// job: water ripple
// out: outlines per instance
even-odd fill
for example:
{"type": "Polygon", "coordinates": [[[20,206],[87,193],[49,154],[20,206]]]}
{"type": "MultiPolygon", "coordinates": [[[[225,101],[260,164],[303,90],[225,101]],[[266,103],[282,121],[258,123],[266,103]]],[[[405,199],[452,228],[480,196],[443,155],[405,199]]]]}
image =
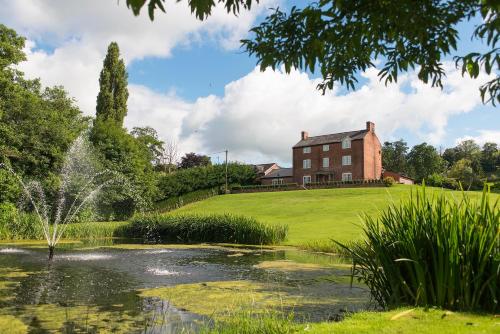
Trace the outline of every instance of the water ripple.
{"type": "Polygon", "coordinates": [[[158,249],[156,250],[149,250],[145,251],[145,254],[156,254],[171,253],[172,251],[173,250],[163,249],[158,249]]]}
{"type": "Polygon", "coordinates": [[[56,256],[59,258],[67,260],[78,261],[87,261],[100,260],[104,260],[111,259],[113,256],[106,254],[90,253],[92,254],[80,254],[66,255],[56,256]]]}
{"type": "Polygon", "coordinates": [[[181,274],[179,272],[171,271],[166,269],[156,268],[147,268],[147,271],[152,274],[158,276],[173,276],[181,274]]]}
{"type": "Polygon", "coordinates": [[[1,250],[0,248],[0,253],[10,254],[27,253],[27,251],[23,249],[15,248],[2,248],[1,250]]]}

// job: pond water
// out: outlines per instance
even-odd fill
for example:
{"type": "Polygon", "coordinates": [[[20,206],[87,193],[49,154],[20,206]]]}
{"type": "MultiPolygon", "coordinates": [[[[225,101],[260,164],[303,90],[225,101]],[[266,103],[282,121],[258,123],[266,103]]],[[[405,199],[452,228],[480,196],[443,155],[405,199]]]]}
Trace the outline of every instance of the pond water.
{"type": "Polygon", "coordinates": [[[210,318],[223,318],[242,305],[256,309],[271,308],[284,312],[293,312],[298,320],[317,321],[334,320],[343,313],[369,307],[369,297],[367,288],[357,284],[350,288],[349,266],[335,257],[292,250],[201,246],[142,245],[123,243],[90,246],[80,243],[61,244],[52,263],[47,262],[47,251],[42,245],[16,244],[0,244],[0,333],[2,322],[29,333],[73,332],[176,333],[181,331],[194,332],[210,318]]]}

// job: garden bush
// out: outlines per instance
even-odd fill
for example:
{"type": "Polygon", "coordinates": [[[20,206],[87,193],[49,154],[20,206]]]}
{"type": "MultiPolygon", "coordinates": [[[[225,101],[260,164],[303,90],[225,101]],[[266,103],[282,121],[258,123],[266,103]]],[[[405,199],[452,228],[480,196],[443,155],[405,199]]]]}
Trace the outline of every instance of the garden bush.
{"type": "Polygon", "coordinates": [[[443,193],[431,195],[426,194],[425,187],[412,194],[411,198],[398,205],[392,204],[378,219],[366,216],[364,229],[365,237],[363,241],[348,245],[339,244],[353,259],[355,276],[368,285],[374,298],[383,306],[411,305],[428,306],[432,305],[449,309],[498,311],[498,302],[500,298],[500,243],[499,239],[500,227],[500,211],[498,207],[498,200],[494,203],[490,202],[489,193],[485,188],[481,201],[471,201],[465,192],[461,199],[455,199],[443,193]]]}
{"type": "Polygon", "coordinates": [[[7,202],[3,202],[5,203],[0,203],[0,239],[9,239],[12,233],[12,229],[14,221],[18,218],[18,212],[16,207],[12,204],[7,202]]]}
{"type": "Polygon", "coordinates": [[[443,186],[443,182],[444,176],[440,174],[436,173],[429,175],[425,180],[425,184],[429,186],[436,187],[441,187],[443,186]]]}
{"type": "Polygon", "coordinates": [[[188,204],[199,201],[218,195],[218,189],[212,188],[214,189],[207,189],[199,190],[192,192],[176,197],[172,197],[155,203],[155,211],[162,212],[166,212],[171,211],[188,204]]]}
{"type": "Polygon", "coordinates": [[[126,237],[137,238],[142,238],[147,241],[152,242],[178,242],[182,243],[205,242],[235,243],[250,244],[276,244],[286,239],[288,231],[288,227],[283,225],[267,226],[251,218],[226,214],[222,215],[173,215],[148,214],[144,215],[139,215],[131,219],[131,223],[123,228],[121,235],[126,237]]]}
{"type": "Polygon", "coordinates": [[[20,212],[13,204],[6,202],[4,203],[0,203],[0,239],[4,240],[9,239],[13,240],[18,239],[39,239],[43,238],[43,231],[37,215],[33,213],[20,212]]]}
{"type": "Polygon", "coordinates": [[[495,182],[490,186],[491,192],[498,193],[500,193],[500,181],[497,181],[495,182]]]}
{"type": "Polygon", "coordinates": [[[455,179],[444,176],[440,174],[435,173],[428,176],[425,180],[425,184],[429,186],[436,187],[445,188],[455,190],[460,189],[459,183],[455,180],[455,179]]]}
{"type": "MultiPolygon", "coordinates": [[[[186,169],[180,169],[173,173],[161,176],[158,183],[158,188],[161,194],[160,197],[167,199],[173,197],[178,197],[191,192],[203,189],[209,189],[218,188],[225,185],[225,164],[202,167],[198,167],[186,169]]],[[[256,173],[253,166],[235,163],[230,163],[228,166],[228,184],[234,184],[249,185],[254,183],[256,179],[256,173]]]]}
{"type": "Polygon", "coordinates": [[[395,183],[395,182],[394,178],[389,176],[390,177],[385,177],[383,180],[385,186],[388,187],[392,187],[395,183]]]}

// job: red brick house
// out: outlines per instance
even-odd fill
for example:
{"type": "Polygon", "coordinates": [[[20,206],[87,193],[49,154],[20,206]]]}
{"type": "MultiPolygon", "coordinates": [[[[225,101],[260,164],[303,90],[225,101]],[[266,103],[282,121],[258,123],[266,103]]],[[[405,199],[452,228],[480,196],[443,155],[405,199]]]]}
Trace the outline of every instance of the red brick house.
{"type": "Polygon", "coordinates": [[[267,175],[274,170],[282,168],[276,163],[266,163],[264,164],[260,164],[254,165],[254,168],[256,172],[258,178],[262,177],[266,175],[267,175]]]}
{"type": "Polygon", "coordinates": [[[284,184],[293,183],[293,169],[291,168],[279,168],[272,170],[269,174],[265,175],[260,178],[261,184],[266,185],[280,185],[284,184]]]}
{"type": "Polygon", "coordinates": [[[293,182],[301,184],[306,184],[310,182],[315,182],[359,180],[380,179],[382,172],[381,145],[375,133],[375,124],[367,121],[365,129],[317,136],[310,136],[304,130],[301,134],[301,139],[293,148],[293,182]]]}

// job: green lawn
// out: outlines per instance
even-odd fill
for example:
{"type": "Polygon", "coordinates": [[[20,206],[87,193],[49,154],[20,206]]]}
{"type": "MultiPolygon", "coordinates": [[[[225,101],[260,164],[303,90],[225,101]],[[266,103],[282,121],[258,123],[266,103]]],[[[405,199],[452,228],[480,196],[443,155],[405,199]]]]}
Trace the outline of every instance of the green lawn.
{"type": "Polygon", "coordinates": [[[476,314],[453,312],[438,309],[408,308],[402,308],[385,312],[362,312],[351,315],[339,322],[332,322],[295,324],[289,320],[272,314],[253,317],[246,314],[240,316],[236,315],[225,323],[216,324],[216,328],[207,330],[202,333],[213,334],[260,333],[282,333],[349,334],[353,333],[360,334],[430,334],[436,333],[443,334],[479,334],[500,333],[500,322],[498,316],[491,314],[476,314]]]}
{"type": "Polygon", "coordinates": [[[368,334],[373,333],[396,334],[418,334],[437,333],[441,334],[490,333],[500,333],[500,322],[495,315],[480,314],[458,313],[436,309],[425,310],[421,308],[413,309],[400,309],[387,312],[361,312],[348,317],[343,321],[336,323],[327,323],[313,324],[308,328],[310,333],[324,334],[331,333],[335,333],[339,334],[346,333],[368,334]]]}
{"type": "MultiPolygon", "coordinates": [[[[255,217],[259,221],[270,224],[287,224],[289,228],[289,238],[286,244],[293,245],[302,245],[310,242],[333,239],[344,241],[352,240],[360,237],[362,221],[360,217],[364,214],[376,215],[393,201],[397,201],[409,195],[414,186],[399,185],[389,188],[356,188],[326,189],[302,191],[267,192],[259,193],[237,194],[218,196],[202,201],[190,204],[171,212],[175,214],[190,213],[208,214],[213,213],[229,213],[255,217]]],[[[480,192],[468,192],[473,198],[480,198],[480,192]]],[[[462,196],[459,191],[445,191],[454,196],[462,196]]],[[[425,190],[434,192],[443,190],[429,187],[425,190]]],[[[491,194],[494,199],[498,198],[498,194],[491,194]]]]}

